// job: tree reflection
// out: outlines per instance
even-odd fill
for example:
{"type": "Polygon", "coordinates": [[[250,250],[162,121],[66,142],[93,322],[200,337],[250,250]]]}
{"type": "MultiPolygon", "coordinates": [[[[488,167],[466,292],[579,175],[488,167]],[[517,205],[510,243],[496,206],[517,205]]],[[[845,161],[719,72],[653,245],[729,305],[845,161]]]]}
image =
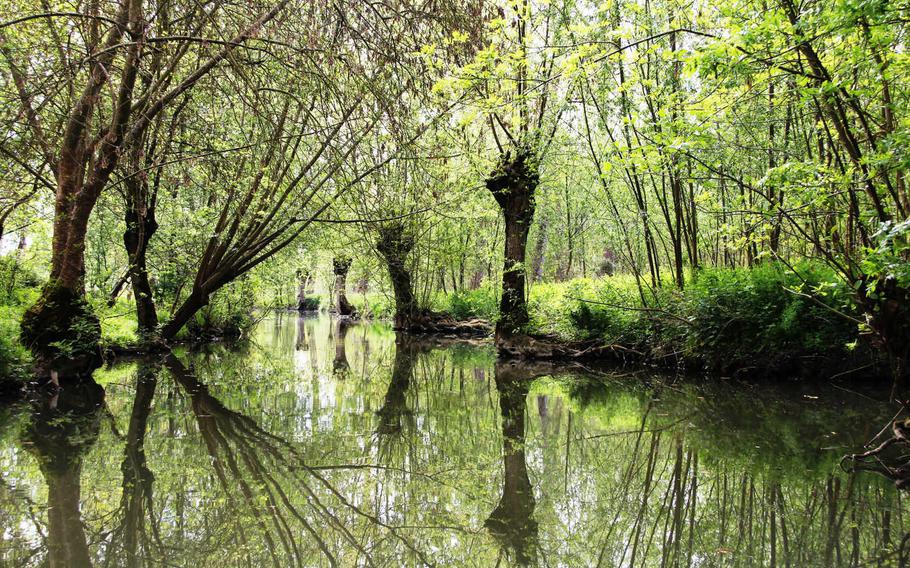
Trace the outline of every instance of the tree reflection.
{"type": "Polygon", "coordinates": [[[308,330],[307,319],[304,315],[299,314],[296,319],[296,327],[297,329],[295,351],[308,351],[309,349],[308,330]]]}
{"type": "Polygon", "coordinates": [[[396,333],[395,352],[390,381],[384,399],[383,405],[377,412],[379,419],[377,434],[381,436],[392,436],[402,434],[402,420],[412,415],[407,405],[406,397],[413,374],[416,357],[419,351],[417,343],[408,334],[396,333]]]}
{"type": "Polygon", "coordinates": [[[104,398],[104,389],[90,379],[79,378],[77,382],[70,383],[49,397],[41,395],[32,402],[32,410],[28,424],[23,433],[22,444],[37,457],[48,491],[47,513],[48,517],[47,558],[50,567],[89,567],[91,563],[84,527],[80,515],[82,459],[98,438],[104,398]]]}
{"type": "Polygon", "coordinates": [[[145,441],[148,421],[156,389],[160,364],[140,361],[137,374],[136,387],[126,436],[125,455],[121,467],[123,477],[120,509],[121,521],[112,532],[110,541],[112,554],[124,558],[126,566],[139,566],[143,558],[149,559],[161,556],[160,536],[153,506],[153,487],[154,477],[147,465],[145,450],[145,441]]]}
{"type": "Polygon", "coordinates": [[[495,368],[495,381],[500,403],[503,446],[502,454],[504,477],[502,496],[497,506],[484,523],[487,528],[509,554],[514,554],[515,561],[523,567],[535,562],[538,543],[538,523],[533,517],[536,504],[532,486],[528,474],[525,451],[525,415],[530,384],[534,376],[532,369],[498,361],[495,368]]]}
{"type": "MultiPolygon", "coordinates": [[[[864,472],[841,473],[837,460],[852,439],[868,440],[866,431],[834,436],[871,411],[858,405],[854,415],[824,400],[808,403],[765,386],[753,390],[726,382],[676,383],[555,363],[494,361],[493,351],[400,334],[393,352],[392,335],[376,325],[348,329],[349,380],[332,380],[330,319],[287,319],[284,324],[321,358],[318,372],[309,372],[310,356],[301,354],[289,366],[291,340],[252,345],[250,353],[214,349],[165,359],[166,370],[153,361],[139,361],[135,386],[128,366],[98,372],[107,395],[96,384],[66,385],[57,398],[44,397],[0,424],[24,448],[0,447],[0,566],[85,566],[92,560],[103,566],[191,565],[256,566],[493,566],[497,565],[674,567],[679,566],[778,567],[900,566],[910,548],[906,499],[888,483],[864,472]],[[108,405],[117,419],[97,432],[108,405]],[[369,357],[361,334],[372,342],[369,357]]],[[[901,457],[903,444],[894,443],[877,458],[901,457]]]]}
{"type": "Polygon", "coordinates": [[[336,318],[334,322],[334,349],[335,353],[332,366],[333,374],[336,378],[346,378],[350,369],[346,353],[346,337],[350,322],[343,318],[336,318]]]}
{"type": "MultiPolygon", "coordinates": [[[[174,378],[190,396],[192,410],[220,486],[231,510],[241,548],[255,551],[254,535],[248,529],[255,528],[262,539],[267,557],[274,566],[309,565],[313,554],[319,554],[330,566],[349,565],[334,548],[342,546],[358,558],[357,565],[377,566],[385,563],[374,558],[369,544],[382,542],[390,537],[404,545],[421,564],[430,564],[424,553],[400,533],[398,529],[347,498],[330,480],[325,471],[352,469],[359,470],[363,466],[347,465],[310,467],[297,447],[281,437],[265,430],[249,417],[226,407],[173,354],[165,361],[174,378]],[[318,550],[307,550],[300,534],[308,534],[318,550]],[[355,520],[363,521],[362,528],[370,536],[354,534],[355,520]],[[295,528],[297,522],[303,530],[295,528]]],[[[252,557],[247,562],[257,563],[252,557]]]]}

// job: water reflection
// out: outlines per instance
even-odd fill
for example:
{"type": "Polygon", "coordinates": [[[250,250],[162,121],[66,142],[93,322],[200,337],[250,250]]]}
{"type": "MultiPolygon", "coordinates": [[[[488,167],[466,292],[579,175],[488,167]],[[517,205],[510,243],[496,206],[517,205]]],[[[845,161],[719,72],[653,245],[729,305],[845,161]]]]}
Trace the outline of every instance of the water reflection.
{"type": "Polygon", "coordinates": [[[838,457],[865,443],[894,412],[884,404],[815,386],[799,390],[716,381],[679,383],[651,375],[636,376],[560,365],[497,362],[490,347],[433,342],[394,333],[383,325],[357,324],[340,328],[329,318],[287,318],[262,324],[248,347],[236,352],[222,346],[99,370],[91,381],[0,416],[0,565],[355,566],[898,566],[910,522],[907,506],[891,484],[871,474],[841,472],[838,457]]]}
{"type": "Polygon", "coordinates": [[[417,354],[419,352],[417,340],[405,334],[401,334],[396,337],[395,344],[395,353],[392,366],[391,377],[381,407],[377,412],[379,419],[377,433],[381,436],[392,436],[401,434],[403,420],[407,420],[411,413],[408,408],[406,396],[410,385],[417,354]]]}
{"type": "Polygon", "coordinates": [[[65,381],[65,388],[46,396],[39,394],[33,402],[30,417],[22,436],[22,445],[35,456],[47,488],[47,561],[50,567],[87,567],[91,565],[90,554],[80,512],[83,457],[97,440],[103,411],[104,389],[90,379],[79,379],[75,381],[65,381]]]}
{"type": "Polygon", "coordinates": [[[526,566],[532,563],[536,554],[538,531],[538,524],[533,517],[536,503],[528,473],[525,450],[525,415],[530,382],[533,378],[530,372],[512,364],[497,362],[495,369],[495,381],[501,413],[503,447],[502,458],[504,473],[502,495],[497,505],[484,524],[502,544],[507,553],[511,554],[519,565],[526,566]]]}
{"type": "Polygon", "coordinates": [[[136,385],[126,434],[124,458],[121,465],[122,477],[122,490],[120,506],[121,520],[113,531],[110,540],[110,552],[123,559],[126,566],[139,566],[156,556],[162,556],[162,552],[158,546],[158,522],[154,514],[154,499],[153,488],[154,476],[148,466],[145,451],[145,442],[148,422],[156,390],[160,365],[152,362],[141,362],[136,371],[136,385]]]}
{"type": "Polygon", "coordinates": [[[346,318],[338,318],[334,324],[334,338],[333,340],[335,352],[332,367],[334,375],[338,378],[345,378],[350,368],[346,353],[346,335],[351,322],[346,318]]]}

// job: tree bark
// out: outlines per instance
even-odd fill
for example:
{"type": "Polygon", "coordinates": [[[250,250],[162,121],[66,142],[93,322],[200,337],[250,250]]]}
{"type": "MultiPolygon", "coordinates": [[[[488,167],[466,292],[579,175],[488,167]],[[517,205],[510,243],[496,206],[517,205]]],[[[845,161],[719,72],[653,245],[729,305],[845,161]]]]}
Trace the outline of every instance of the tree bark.
{"type": "Polygon", "coordinates": [[[208,294],[200,291],[194,288],[189,297],[181,305],[171,318],[161,329],[160,335],[162,339],[167,340],[173,339],[186,323],[201,309],[207,305],[209,301],[208,294]]]}
{"type": "Polygon", "coordinates": [[[500,314],[496,327],[496,342],[501,345],[503,339],[522,333],[529,320],[526,297],[526,269],[525,264],[528,233],[535,209],[534,195],[539,181],[534,153],[527,149],[520,149],[513,156],[509,151],[503,156],[500,163],[485,182],[502,210],[505,224],[505,247],[500,314]]]}
{"type": "Polygon", "coordinates": [[[147,201],[147,185],[133,176],[126,183],[128,196],[125,212],[126,229],[123,238],[129,261],[128,273],[134,294],[140,336],[150,337],[155,333],[159,322],[147,268],[146,255],[148,245],[158,226],[155,217],[155,204],[147,201]]]}
{"type": "Polygon", "coordinates": [[[394,319],[394,328],[399,329],[406,329],[410,328],[418,314],[417,302],[414,296],[411,275],[406,263],[407,259],[414,245],[414,240],[401,224],[391,224],[381,228],[377,248],[386,262],[394,292],[396,309],[394,319]]]}

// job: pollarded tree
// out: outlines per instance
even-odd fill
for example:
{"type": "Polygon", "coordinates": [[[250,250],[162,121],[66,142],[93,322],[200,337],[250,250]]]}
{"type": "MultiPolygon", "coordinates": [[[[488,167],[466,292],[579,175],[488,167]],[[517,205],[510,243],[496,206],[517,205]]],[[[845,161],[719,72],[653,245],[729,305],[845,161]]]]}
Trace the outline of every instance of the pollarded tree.
{"type": "Polygon", "coordinates": [[[215,129],[236,152],[216,152],[198,164],[187,165],[187,174],[199,180],[205,208],[198,213],[207,239],[194,263],[192,285],[178,300],[171,319],[161,327],[160,337],[172,340],[188,321],[223,287],[285,249],[315,223],[320,223],[341,198],[360,190],[361,183],[386,166],[431,128],[446,109],[425,109],[416,116],[403,114],[401,101],[419,97],[422,90],[419,78],[424,66],[418,58],[409,63],[406,50],[441,35],[448,36],[468,22],[474,6],[470,3],[453,12],[443,11],[433,18],[418,10],[368,9],[352,0],[343,11],[336,6],[311,5],[300,15],[302,27],[318,19],[326,31],[301,38],[294,27],[283,28],[264,64],[228,75],[236,91],[225,93],[219,84],[210,85],[219,107],[204,107],[216,119],[199,130],[215,129]]]}
{"type": "Polygon", "coordinates": [[[414,294],[411,271],[408,266],[409,256],[416,243],[409,227],[399,221],[379,225],[376,249],[385,261],[394,292],[395,304],[394,327],[398,329],[407,329],[411,327],[419,314],[419,308],[414,294]]]}
{"type": "Polygon", "coordinates": [[[490,22],[488,47],[477,54],[472,62],[438,85],[441,90],[452,91],[470,100],[463,116],[466,122],[474,121],[487,127],[498,158],[484,182],[503,214],[505,230],[504,259],[499,319],[496,326],[497,345],[501,352],[516,352],[513,339],[524,334],[529,320],[526,293],[526,252],[528,235],[534,217],[536,192],[541,182],[541,162],[546,155],[555,134],[568,94],[558,61],[562,51],[555,46],[566,38],[570,2],[533,3],[529,0],[522,0],[500,7],[500,17],[490,22]]]}
{"type": "Polygon", "coordinates": [[[354,309],[347,298],[347,278],[352,262],[352,258],[341,256],[332,258],[332,266],[334,278],[333,291],[334,299],[334,307],[335,313],[339,316],[352,316],[356,313],[354,309]]]}

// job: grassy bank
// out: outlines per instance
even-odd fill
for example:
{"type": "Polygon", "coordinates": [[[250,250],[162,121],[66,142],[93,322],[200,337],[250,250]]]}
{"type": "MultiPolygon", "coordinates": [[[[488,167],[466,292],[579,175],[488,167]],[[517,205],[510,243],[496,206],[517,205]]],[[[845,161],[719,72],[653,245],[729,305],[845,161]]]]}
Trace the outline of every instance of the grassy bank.
{"type": "MultiPolygon", "coordinates": [[[[565,341],[596,340],[626,348],[662,365],[705,369],[722,373],[777,374],[829,376],[869,364],[871,358],[860,340],[860,326],[849,318],[858,318],[845,287],[825,268],[809,265],[797,266],[795,271],[776,264],[764,264],[751,269],[705,269],[689,277],[682,291],[669,284],[640,293],[633,277],[627,275],[532,285],[529,295],[530,333],[553,336],[565,341]]],[[[496,288],[484,287],[447,296],[441,307],[458,318],[481,317],[495,320],[498,300],[496,288]]]]}
{"type": "MultiPolygon", "coordinates": [[[[627,275],[532,285],[529,296],[530,332],[566,341],[596,340],[641,354],[643,359],[669,367],[681,367],[727,373],[830,376],[868,365],[872,358],[860,339],[860,326],[846,316],[858,318],[847,291],[825,268],[801,264],[795,272],[777,264],[764,264],[752,269],[706,269],[690,276],[681,292],[670,284],[640,293],[633,277],[627,275]]],[[[17,288],[0,306],[0,377],[20,376],[28,367],[28,352],[18,343],[18,321],[26,307],[38,296],[37,283],[17,288]]],[[[219,296],[190,323],[182,338],[205,337],[208,330],[230,337],[232,330],[242,330],[254,323],[253,307],[244,291],[229,289],[219,296]]],[[[498,288],[488,281],[480,288],[437,297],[432,308],[459,319],[480,318],[496,321],[498,306],[498,288]]],[[[122,296],[112,307],[102,298],[89,298],[102,323],[103,342],[109,346],[129,345],[139,340],[132,300],[122,296]]],[[[391,318],[395,307],[389,295],[376,293],[348,295],[362,316],[373,319],[391,318]]],[[[322,309],[329,307],[328,297],[319,298],[322,309]]]]}

